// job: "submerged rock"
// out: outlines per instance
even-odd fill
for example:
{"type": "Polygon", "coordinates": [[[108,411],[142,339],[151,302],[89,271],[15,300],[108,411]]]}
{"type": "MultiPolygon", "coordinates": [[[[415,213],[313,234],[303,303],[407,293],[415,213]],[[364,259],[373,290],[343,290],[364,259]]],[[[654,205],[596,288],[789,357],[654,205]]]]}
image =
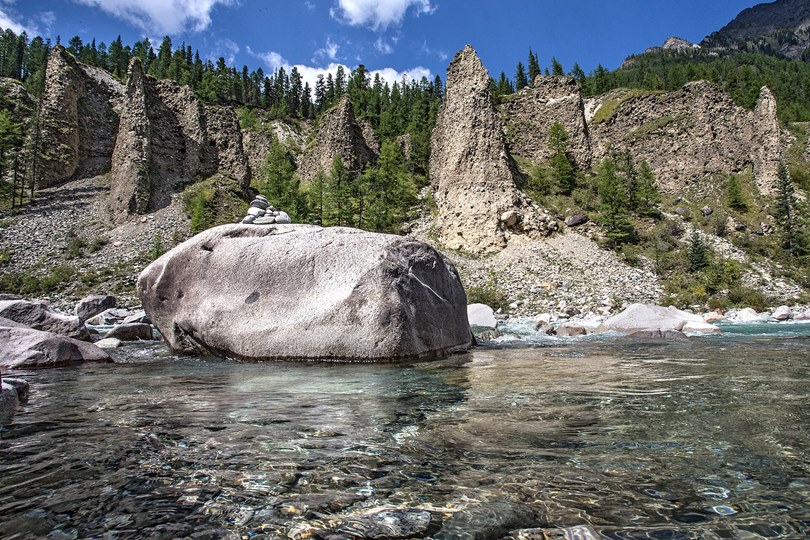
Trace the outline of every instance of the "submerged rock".
{"type": "Polygon", "coordinates": [[[173,350],[198,354],[217,354],[245,359],[381,361],[415,358],[435,358],[470,347],[472,339],[466,312],[466,297],[455,268],[431,246],[411,239],[344,228],[324,228],[308,225],[280,225],[260,227],[249,225],[225,225],[203,232],[163,255],[140,274],[137,287],[144,309],[173,350]]]}
{"type": "Polygon", "coordinates": [[[13,416],[19,402],[18,394],[15,387],[4,381],[0,385],[0,424],[8,422],[13,416]]]}
{"type": "Polygon", "coordinates": [[[123,341],[153,340],[152,328],[151,325],[144,323],[129,323],[127,324],[121,324],[111,329],[104,337],[105,339],[114,338],[123,341]]]}
{"type": "Polygon", "coordinates": [[[502,537],[511,530],[536,524],[540,517],[534,509],[522,503],[504,501],[484,503],[470,507],[456,513],[445,522],[440,531],[433,537],[439,540],[446,540],[462,538],[472,540],[485,540],[502,537]]]}

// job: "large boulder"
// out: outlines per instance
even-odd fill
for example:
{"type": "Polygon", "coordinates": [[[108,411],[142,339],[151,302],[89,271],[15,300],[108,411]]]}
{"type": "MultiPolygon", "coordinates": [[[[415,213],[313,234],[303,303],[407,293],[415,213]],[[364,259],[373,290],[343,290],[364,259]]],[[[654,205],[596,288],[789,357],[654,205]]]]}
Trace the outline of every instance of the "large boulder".
{"type": "Polygon", "coordinates": [[[719,328],[705,322],[701,316],[686,312],[673,307],[664,307],[648,304],[634,303],[620,313],[606,320],[597,328],[596,332],[603,332],[612,331],[624,334],[632,334],[638,332],[654,332],[658,331],[663,333],[672,331],[693,333],[700,332],[718,332],[719,328]]]}
{"type": "Polygon", "coordinates": [[[144,270],[138,278],[138,291],[145,311],[172,349],[188,353],[222,355],[244,359],[267,360],[312,360],[325,359],[375,361],[420,358],[434,358],[470,347],[472,339],[466,312],[466,297],[455,268],[430,246],[408,238],[364,232],[347,228],[324,228],[308,225],[277,225],[258,227],[247,225],[225,225],[207,230],[163,255],[144,270]]]}
{"type": "Polygon", "coordinates": [[[110,363],[112,359],[100,349],[89,343],[48,332],[17,326],[6,326],[0,325],[0,367],[16,369],[26,369],[70,366],[90,362],[110,363]]]}
{"type": "Polygon", "coordinates": [[[89,333],[81,320],[77,317],[67,316],[52,310],[48,305],[40,302],[32,302],[24,300],[9,300],[0,302],[0,317],[14,321],[36,330],[51,332],[72,338],[85,340],[89,340],[89,333]]]}

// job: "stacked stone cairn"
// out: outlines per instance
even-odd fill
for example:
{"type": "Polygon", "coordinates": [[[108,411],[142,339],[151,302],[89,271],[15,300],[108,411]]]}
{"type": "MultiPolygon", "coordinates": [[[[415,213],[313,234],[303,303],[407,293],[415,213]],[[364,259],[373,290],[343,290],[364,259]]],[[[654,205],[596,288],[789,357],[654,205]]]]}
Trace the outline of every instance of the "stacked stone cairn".
{"type": "Polygon", "coordinates": [[[264,195],[257,195],[251,203],[246,216],[242,219],[241,223],[246,224],[264,225],[275,224],[290,224],[291,220],[288,214],[273,207],[264,195]]]}

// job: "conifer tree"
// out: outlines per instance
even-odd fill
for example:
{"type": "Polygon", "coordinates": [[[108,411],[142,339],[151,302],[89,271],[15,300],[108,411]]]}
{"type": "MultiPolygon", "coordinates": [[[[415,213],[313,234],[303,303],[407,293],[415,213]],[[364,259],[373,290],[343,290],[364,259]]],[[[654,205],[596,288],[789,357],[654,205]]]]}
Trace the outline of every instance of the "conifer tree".
{"type": "Polygon", "coordinates": [[[522,62],[518,62],[515,75],[515,90],[519,91],[528,85],[527,77],[522,62]]]}
{"type": "Polygon", "coordinates": [[[640,165],[638,173],[637,202],[637,214],[644,216],[654,216],[659,214],[656,206],[660,201],[660,194],[657,187],[654,174],[646,160],[643,160],[640,165]]]}
{"type": "Polygon", "coordinates": [[[553,56],[551,60],[552,62],[552,76],[564,76],[565,73],[562,64],[553,56]]]}
{"type": "Polygon", "coordinates": [[[529,50],[528,65],[528,80],[529,84],[533,87],[535,83],[535,79],[539,76],[541,72],[537,55],[533,53],[531,49],[529,50]]]}
{"type": "Polygon", "coordinates": [[[333,160],[329,176],[326,179],[326,183],[323,195],[323,204],[322,221],[324,226],[347,226],[351,224],[351,190],[349,172],[346,168],[340,156],[336,155],[333,160]]]}
{"type": "Polygon", "coordinates": [[[790,257],[796,257],[802,255],[804,251],[803,238],[801,232],[801,226],[797,213],[797,201],[794,187],[785,163],[781,162],[779,167],[775,211],[775,217],[780,229],[782,246],[790,257]]]}
{"type": "Polygon", "coordinates": [[[569,136],[564,127],[560,122],[555,122],[551,127],[549,133],[549,147],[552,153],[550,160],[552,176],[555,183],[560,193],[569,196],[575,187],[576,177],[573,166],[567,155],[569,136]]]}
{"type": "Polygon", "coordinates": [[[735,175],[730,175],[726,183],[725,192],[727,204],[733,209],[743,212],[747,209],[747,204],[744,197],[738,180],[735,175]]]}
{"type": "Polygon", "coordinates": [[[709,266],[709,260],[708,251],[696,227],[691,234],[687,255],[688,259],[689,270],[694,272],[699,271],[709,266]]]}
{"type": "Polygon", "coordinates": [[[299,190],[300,183],[295,174],[295,165],[292,157],[285,147],[276,137],[272,137],[270,150],[265,157],[260,173],[260,178],[258,182],[259,191],[266,196],[273,205],[288,213],[293,222],[304,222],[307,218],[307,207],[304,195],[299,190]]]}
{"type": "Polygon", "coordinates": [[[634,240],[635,232],[627,206],[627,195],[624,183],[617,173],[617,168],[613,160],[607,159],[599,165],[597,181],[600,204],[600,221],[606,229],[606,234],[609,244],[614,247],[634,240]]]}

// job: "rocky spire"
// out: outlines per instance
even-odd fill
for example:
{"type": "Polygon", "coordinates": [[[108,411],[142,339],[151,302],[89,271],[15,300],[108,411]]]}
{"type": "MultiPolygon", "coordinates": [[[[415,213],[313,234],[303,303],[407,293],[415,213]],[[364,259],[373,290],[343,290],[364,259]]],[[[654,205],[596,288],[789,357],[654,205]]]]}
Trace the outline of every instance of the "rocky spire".
{"type": "Polygon", "coordinates": [[[250,173],[235,113],[228,107],[205,106],[194,94],[188,86],[182,86],[172,81],[157,80],[144,74],[140,61],[134,57],[129,66],[126,94],[122,108],[120,124],[112,160],[110,208],[116,221],[121,222],[133,215],[146,213],[169,205],[173,194],[183,189],[187,184],[219,174],[233,184],[236,191],[244,191],[249,185],[250,173]]]}
{"type": "Polygon", "coordinates": [[[133,57],[129,65],[125,102],[121,116],[118,134],[112,159],[110,207],[115,215],[122,218],[132,214],[144,213],[148,208],[150,196],[150,181],[151,131],[147,108],[147,94],[144,74],[139,57],[133,57]]]}
{"type": "Polygon", "coordinates": [[[777,113],[777,105],[776,100],[771,91],[766,87],[762,87],[755,107],[753,119],[753,172],[755,185],[760,192],[767,195],[774,194],[778,178],[779,163],[782,159],[781,133],[777,113]]]}
{"type": "Polygon", "coordinates": [[[343,95],[335,106],[324,114],[319,121],[319,128],[314,142],[305,152],[298,170],[298,174],[304,183],[312,181],[319,171],[329,174],[335,156],[339,156],[352,176],[359,174],[367,164],[375,162],[378,154],[374,149],[379,144],[369,138],[374,133],[360,125],[355,116],[352,103],[348,95],[343,95]]]}
{"type": "Polygon", "coordinates": [[[110,170],[111,158],[118,125],[118,116],[115,110],[123,92],[121,83],[102,70],[78,63],[62,46],[57,45],[51,51],[47,60],[40,119],[43,148],[38,182],[40,188],[56,186],[77,178],[102,174],[110,170]]]}
{"type": "Polygon", "coordinates": [[[530,203],[516,188],[516,174],[506,150],[501,121],[493,104],[489,88],[489,76],[474,49],[469,45],[457,53],[447,70],[445,97],[431,139],[430,175],[438,211],[436,230],[439,242],[447,248],[479,253],[496,251],[505,247],[508,238],[514,231],[530,229],[534,211],[530,203]]]}

